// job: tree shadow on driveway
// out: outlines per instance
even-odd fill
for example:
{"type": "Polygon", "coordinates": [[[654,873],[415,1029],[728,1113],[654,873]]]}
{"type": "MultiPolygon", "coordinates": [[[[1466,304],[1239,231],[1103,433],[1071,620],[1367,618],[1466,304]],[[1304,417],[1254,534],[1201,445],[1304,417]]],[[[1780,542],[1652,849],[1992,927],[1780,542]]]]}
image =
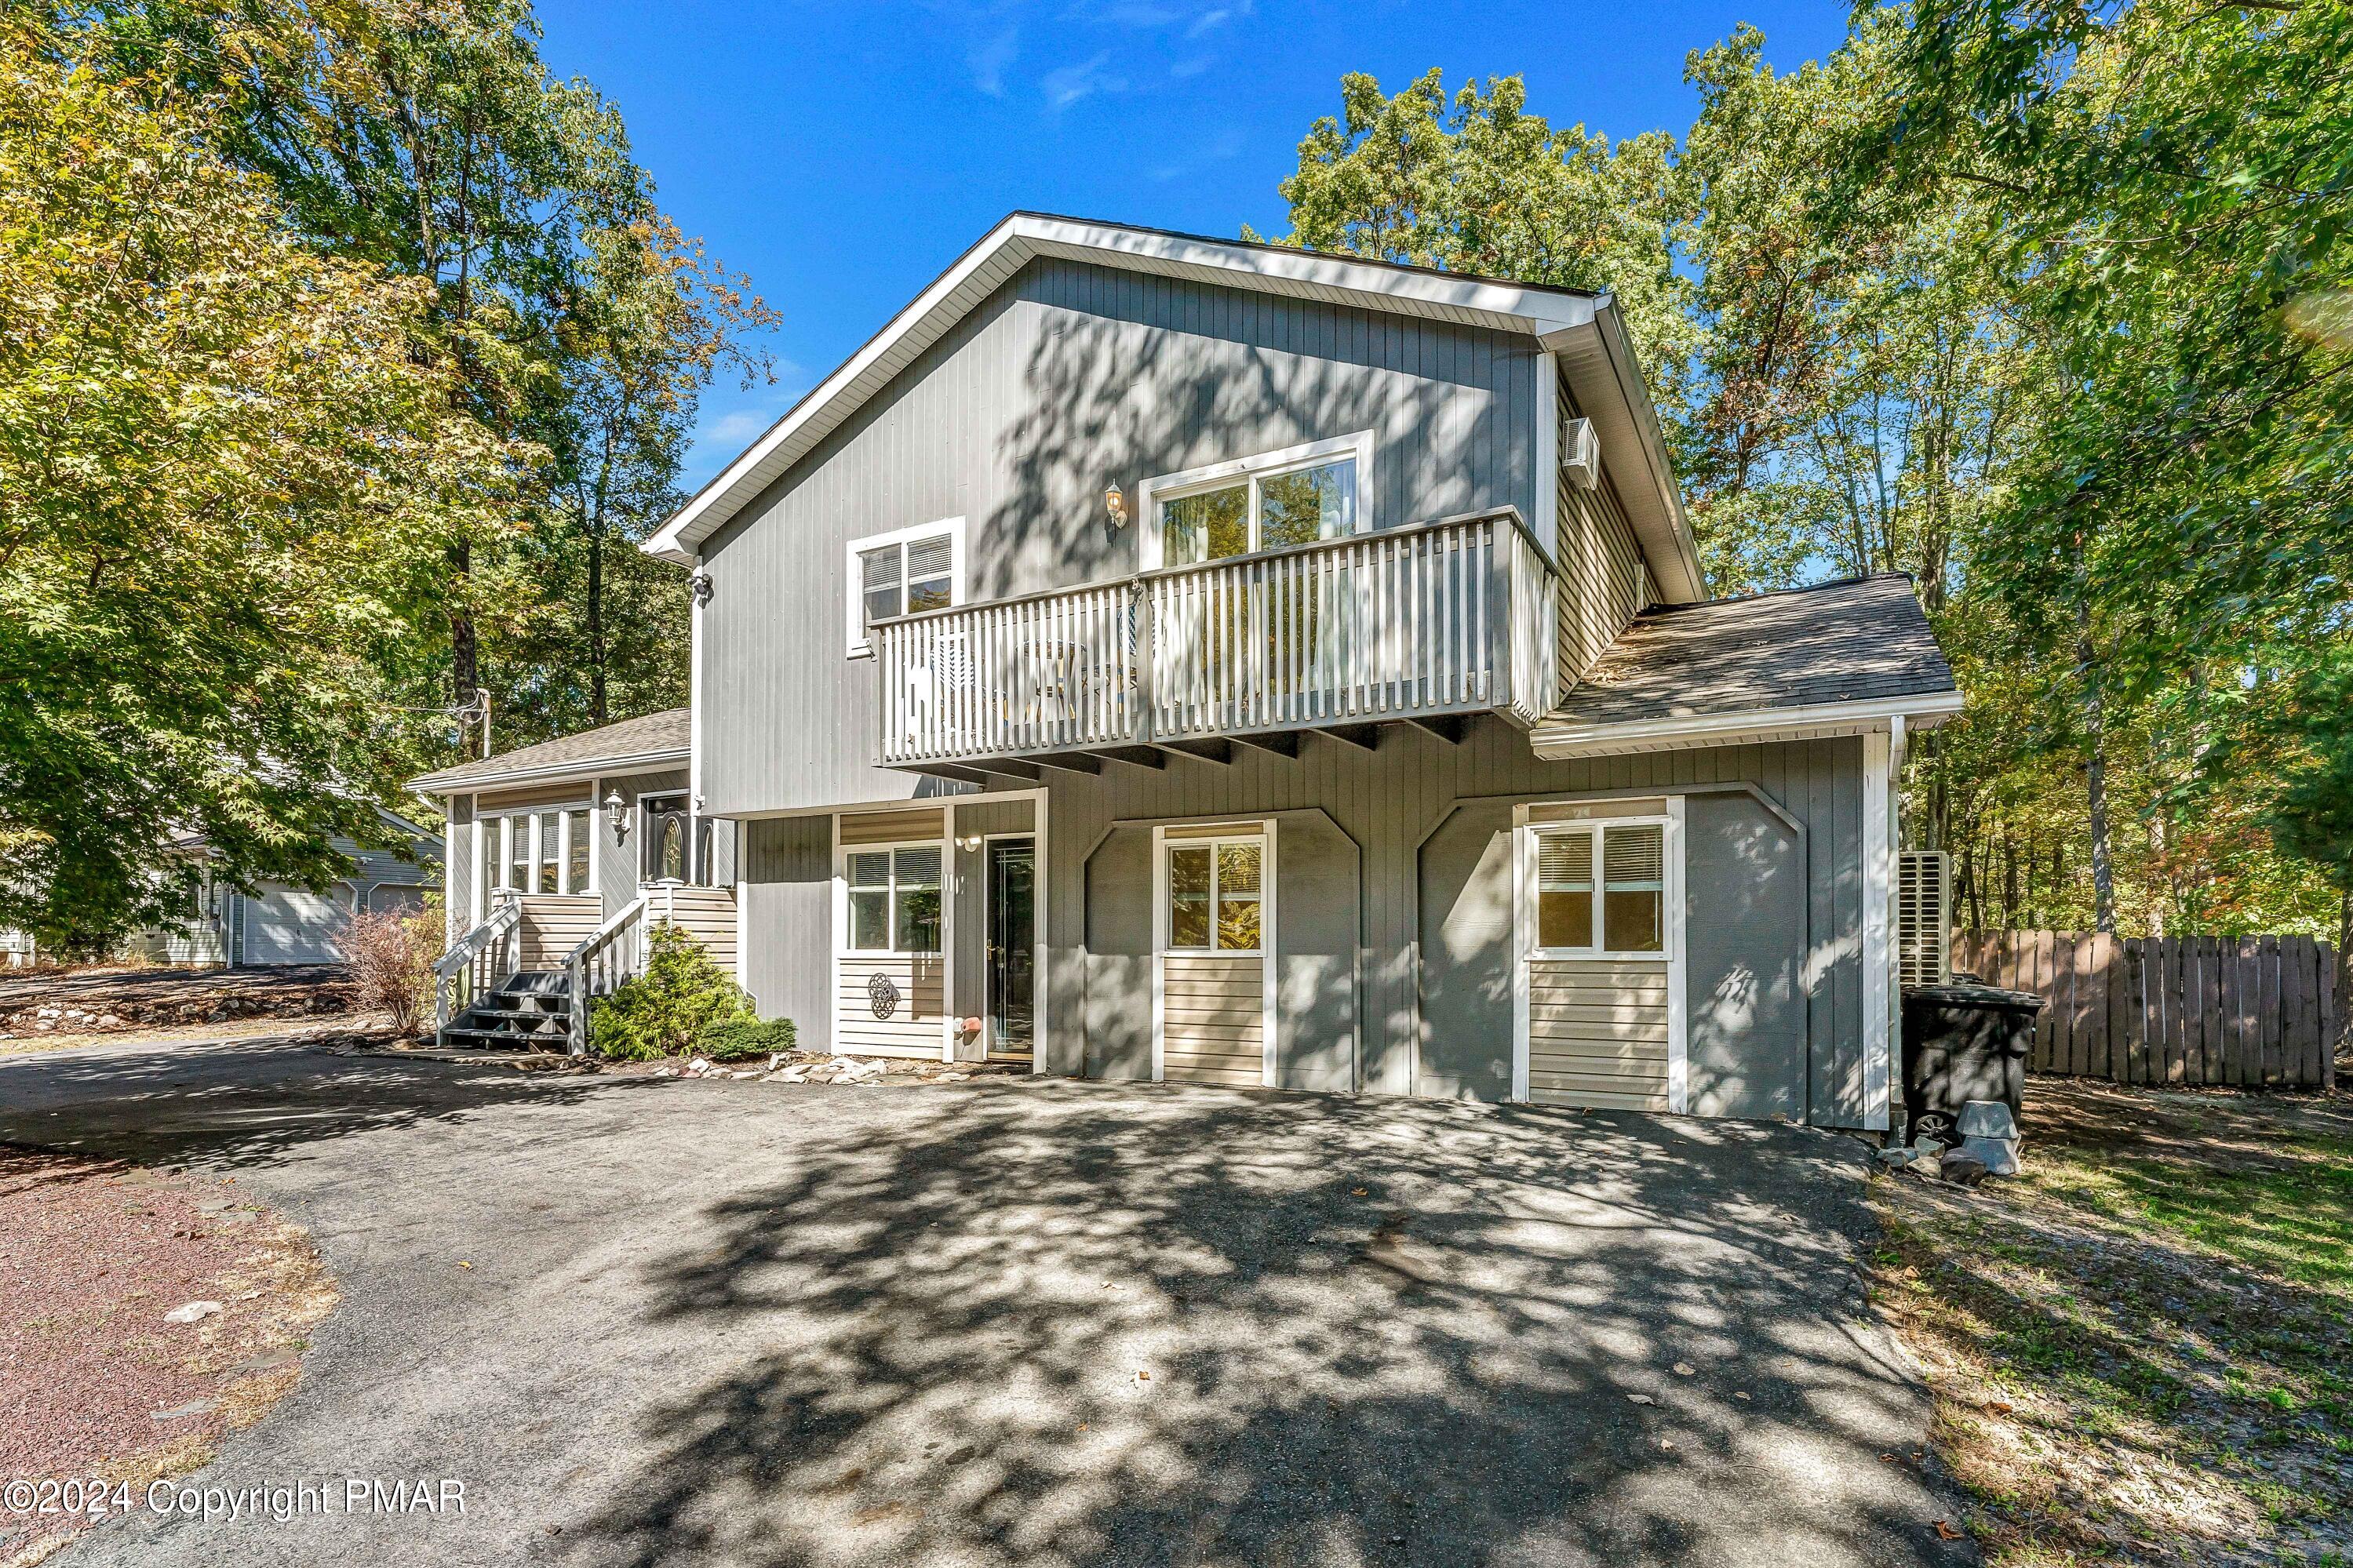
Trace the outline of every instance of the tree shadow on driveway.
{"type": "Polygon", "coordinates": [[[308,1146],[360,1133],[460,1120],[520,1100],[554,1106],[615,1090],[616,1080],[522,1072],[497,1061],[466,1062],[327,1047],[316,1039],[251,1038],[105,1046],[0,1058],[0,1142],[69,1150],[151,1164],[198,1163],[227,1170],[277,1165],[301,1158],[308,1146]]]}
{"type": "Polygon", "coordinates": [[[650,1321],[726,1346],[728,1373],[657,1406],[641,1435],[659,1458],[555,1549],[566,1560],[603,1563],[1901,1563],[1974,1560],[1935,1529],[1952,1511],[1915,1473],[1927,1408],[1861,1299],[1852,1245],[1867,1228],[1852,1142],[1802,1130],[1721,1122],[1120,1086],[1048,1084],[892,1091],[851,1125],[819,1118],[773,1180],[733,1185],[644,1277],[650,1321]]]}

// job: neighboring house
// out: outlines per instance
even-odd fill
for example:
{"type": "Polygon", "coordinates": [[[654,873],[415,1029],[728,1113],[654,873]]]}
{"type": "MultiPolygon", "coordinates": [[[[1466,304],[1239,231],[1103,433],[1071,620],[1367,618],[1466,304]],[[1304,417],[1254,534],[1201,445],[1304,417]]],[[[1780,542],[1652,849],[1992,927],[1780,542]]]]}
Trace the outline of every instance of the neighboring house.
{"type": "MultiPolygon", "coordinates": [[[[342,941],[354,912],[416,911],[423,907],[426,894],[438,884],[442,843],[436,834],[406,817],[379,808],[379,818],[391,832],[406,839],[406,850],[365,849],[348,838],[331,839],[332,847],[353,860],[353,874],[320,893],[281,883],[261,883],[258,896],[246,896],[205,870],[198,878],[187,927],[183,932],[148,927],[124,939],[121,954],[182,967],[265,966],[343,962],[342,941]]],[[[200,860],[206,848],[202,837],[191,837],[174,847],[200,860]]]]}
{"type": "MultiPolygon", "coordinates": [[[[692,713],[643,721],[668,739],[657,764],[625,724],[420,781],[451,801],[452,866],[476,815],[534,810],[528,862],[502,826],[501,886],[563,889],[575,831],[607,853],[604,781],[661,766],[691,852],[679,878],[733,907],[730,958],[764,1015],[793,1016],[807,1047],[953,1058],[1026,1057],[1043,1073],[1770,1116],[1873,1129],[1888,1124],[1895,1002],[1895,776],[1909,736],[1962,706],[1908,583],[1884,577],[1711,603],[1655,414],[1609,297],[1024,213],[1000,225],[670,519],[646,548],[694,572],[692,713]]],[[[607,931],[565,950],[556,991],[609,984],[649,911],[641,858],[620,858],[638,883],[596,885],[607,931]]],[[[469,910],[515,929],[466,933],[497,972],[564,947],[484,891],[469,910]]]]}

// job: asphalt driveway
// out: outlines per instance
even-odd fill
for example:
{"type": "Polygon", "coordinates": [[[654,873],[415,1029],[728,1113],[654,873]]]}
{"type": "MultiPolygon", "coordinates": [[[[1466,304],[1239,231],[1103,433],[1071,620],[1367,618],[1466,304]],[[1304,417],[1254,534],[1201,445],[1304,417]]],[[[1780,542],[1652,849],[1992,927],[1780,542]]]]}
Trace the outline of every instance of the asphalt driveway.
{"type": "Polygon", "coordinates": [[[0,1138],[226,1172],[310,1227],[343,1289],[293,1395],[193,1480],[224,1488],[324,1484],[326,1510],[283,1521],[133,1517],[99,1529],[56,1561],[78,1568],[111,1563],[997,1564],[1836,1564],[1972,1561],[1934,1528],[1955,1511],[1915,1473],[1928,1406],[1863,1303],[1852,1258],[1865,1227],[1858,1145],[1806,1131],[1665,1119],[1056,1082],[851,1088],[573,1078],[243,1042],[157,1051],[127,1045],[0,1060],[0,1138]],[[346,1510],[345,1478],[462,1481],[464,1513],[346,1510]]]}

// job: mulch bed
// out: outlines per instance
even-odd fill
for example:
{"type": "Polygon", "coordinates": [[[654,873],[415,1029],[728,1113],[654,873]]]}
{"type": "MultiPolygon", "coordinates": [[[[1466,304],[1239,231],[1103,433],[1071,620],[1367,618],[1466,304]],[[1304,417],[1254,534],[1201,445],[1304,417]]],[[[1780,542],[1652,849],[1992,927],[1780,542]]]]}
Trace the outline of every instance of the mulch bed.
{"type": "MultiPolygon", "coordinates": [[[[111,1162],[0,1146],[0,1478],[121,1480],[136,1493],[151,1480],[203,1465],[224,1432],[250,1424],[294,1386],[308,1331],[335,1306],[334,1286],[302,1231],[240,1194],[233,1179],[168,1174],[111,1162]],[[191,1302],[221,1304],[195,1322],[172,1323],[165,1315],[191,1302]]],[[[77,1521],[10,1512],[0,1502],[0,1562],[34,1542],[73,1532],[77,1521]]]]}
{"type": "Polygon", "coordinates": [[[126,966],[42,971],[0,979],[0,1038],[54,1033],[80,1035],[248,1017],[285,1018],[344,1013],[353,1005],[347,968],[333,964],[256,968],[194,970],[126,966]]]}

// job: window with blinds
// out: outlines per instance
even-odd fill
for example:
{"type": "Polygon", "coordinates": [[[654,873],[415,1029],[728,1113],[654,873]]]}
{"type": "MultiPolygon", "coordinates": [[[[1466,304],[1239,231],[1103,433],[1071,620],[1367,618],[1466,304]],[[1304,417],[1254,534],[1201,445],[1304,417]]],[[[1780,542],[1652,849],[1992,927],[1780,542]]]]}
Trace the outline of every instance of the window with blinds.
{"type": "Polygon", "coordinates": [[[1536,832],[1536,948],[1552,951],[1642,953],[1664,952],[1664,825],[1636,822],[1546,827],[1536,832]]]}
{"type": "Polygon", "coordinates": [[[852,651],[867,646],[867,630],[879,621],[949,607],[956,602],[959,543],[955,523],[913,533],[852,544],[852,651]]]}
{"type": "Polygon", "coordinates": [[[938,845],[856,850],[845,857],[849,951],[864,952],[937,953],[941,949],[942,852],[938,845]]]}
{"type": "Polygon", "coordinates": [[[1592,878],[1592,835],[1589,830],[1540,833],[1537,841],[1538,893],[1537,898],[1538,946],[1548,948],[1588,948],[1593,944],[1594,891],[1592,878]]]}
{"type": "Polygon", "coordinates": [[[1604,829],[1602,946],[1612,952],[1663,952],[1664,878],[1663,873],[1663,827],[1658,825],[1611,826],[1604,829]]]}

